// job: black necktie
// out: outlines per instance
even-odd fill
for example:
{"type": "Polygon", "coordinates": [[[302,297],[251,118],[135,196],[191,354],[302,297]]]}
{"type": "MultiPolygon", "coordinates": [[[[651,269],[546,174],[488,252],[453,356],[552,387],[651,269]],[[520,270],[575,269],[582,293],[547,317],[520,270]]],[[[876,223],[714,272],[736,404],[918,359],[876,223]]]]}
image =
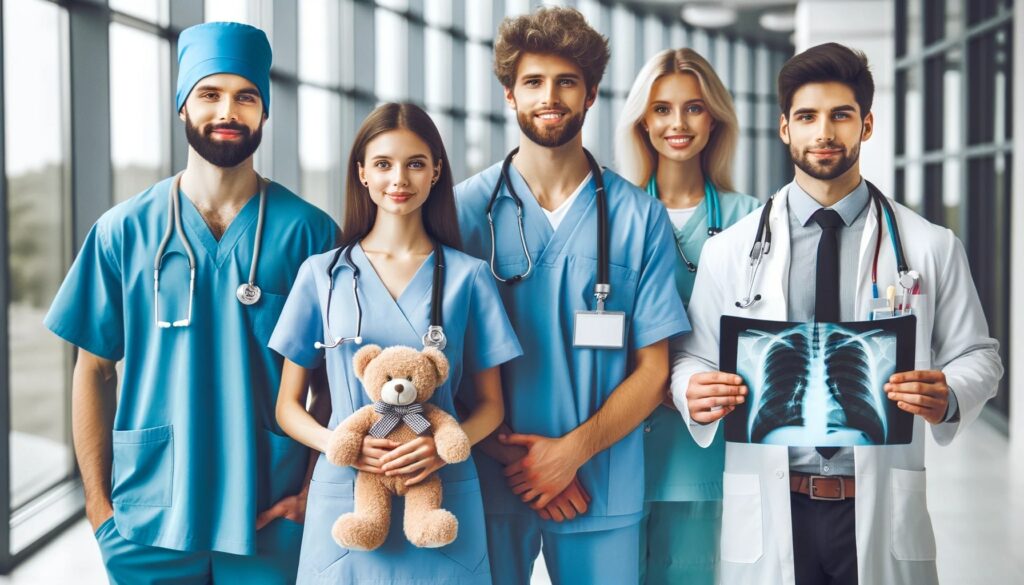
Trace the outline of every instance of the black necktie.
{"type": "MultiPolygon", "coordinates": [[[[838,229],[845,224],[840,216],[835,210],[822,208],[816,211],[812,216],[822,230],[818,245],[816,267],[815,322],[838,322],[840,313],[839,308],[839,260],[838,229]]],[[[832,458],[839,449],[834,447],[816,447],[817,452],[826,459],[832,458]]]]}

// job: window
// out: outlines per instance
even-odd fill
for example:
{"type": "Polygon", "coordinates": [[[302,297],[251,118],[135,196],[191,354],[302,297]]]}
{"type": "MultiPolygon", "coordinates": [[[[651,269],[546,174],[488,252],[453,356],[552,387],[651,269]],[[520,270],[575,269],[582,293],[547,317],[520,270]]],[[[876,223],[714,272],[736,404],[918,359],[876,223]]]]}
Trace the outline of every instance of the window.
{"type": "Polygon", "coordinates": [[[110,28],[110,103],[111,141],[115,202],[124,201],[169,175],[169,114],[173,112],[172,92],[169,77],[169,43],[160,37],[119,23],[111,23],[110,28]]]}
{"type": "MultiPolygon", "coordinates": [[[[973,1],[954,0],[897,0],[895,10],[897,34],[896,93],[896,196],[929,219],[953,229],[964,242],[992,335],[998,339],[1005,367],[1010,368],[1009,356],[1009,220],[1011,216],[1010,171],[1012,160],[1012,25],[1011,6],[994,0],[973,1]]],[[[1005,416],[1009,411],[1009,389],[1004,376],[998,396],[989,404],[1005,416]]]]}
{"type": "Polygon", "coordinates": [[[67,157],[63,98],[66,24],[64,10],[53,4],[37,0],[13,0],[4,3],[4,104],[8,226],[7,237],[10,299],[6,309],[9,322],[11,430],[11,507],[14,511],[74,472],[70,434],[62,413],[68,412],[69,401],[68,351],[64,343],[43,326],[42,320],[68,268],[68,224],[65,218],[67,157]]]}

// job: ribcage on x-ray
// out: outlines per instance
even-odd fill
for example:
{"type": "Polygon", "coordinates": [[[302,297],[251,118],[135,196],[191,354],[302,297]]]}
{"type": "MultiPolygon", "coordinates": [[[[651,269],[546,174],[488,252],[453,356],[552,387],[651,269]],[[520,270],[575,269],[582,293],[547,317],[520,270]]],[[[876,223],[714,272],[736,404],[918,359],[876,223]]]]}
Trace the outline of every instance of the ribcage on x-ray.
{"type": "Polygon", "coordinates": [[[815,404],[826,405],[827,429],[853,429],[863,432],[873,444],[885,444],[886,428],[873,393],[871,367],[863,334],[856,334],[834,324],[809,323],[797,326],[778,334],[755,332],[769,341],[763,355],[762,388],[750,429],[749,441],[755,443],[764,442],[766,436],[780,428],[805,426],[805,411],[809,402],[809,392],[820,392],[823,386],[831,399],[822,396],[815,404]]]}
{"type": "Polygon", "coordinates": [[[778,338],[769,349],[765,360],[766,370],[764,374],[765,385],[755,419],[751,429],[751,442],[761,442],[767,434],[776,428],[784,426],[804,426],[803,405],[810,368],[810,346],[804,332],[795,330],[778,338]]]}
{"type": "Polygon", "coordinates": [[[828,334],[825,343],[825,367],[829,392],[841,408],[833,410],[829,415],[828,427],[846,427],[861,430],[869,437],[874,444],[883,444],[885,440],[885,429],[879,414],[876,409],[872,394],[870,365],[861,340],[849,334],[836,331],[828,334]]]}

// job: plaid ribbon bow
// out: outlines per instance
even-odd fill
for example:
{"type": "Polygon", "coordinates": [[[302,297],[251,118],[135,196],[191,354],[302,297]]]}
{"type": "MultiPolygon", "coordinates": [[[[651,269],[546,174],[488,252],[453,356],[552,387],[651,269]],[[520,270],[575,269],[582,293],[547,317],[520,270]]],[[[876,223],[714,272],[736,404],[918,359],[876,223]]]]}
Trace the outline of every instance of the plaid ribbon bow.
{"type": "Polygon", "coordinates": [[[378,401],[374,403],[374,411],[383,416],[369,429],[369,434],[376,438],[384,438],[398,426],[402,421],[419,436],[430,428],[430,422],[422,415],[423,409],[423,404],[416,403],[405,406],[398,406],[378,401]]]}

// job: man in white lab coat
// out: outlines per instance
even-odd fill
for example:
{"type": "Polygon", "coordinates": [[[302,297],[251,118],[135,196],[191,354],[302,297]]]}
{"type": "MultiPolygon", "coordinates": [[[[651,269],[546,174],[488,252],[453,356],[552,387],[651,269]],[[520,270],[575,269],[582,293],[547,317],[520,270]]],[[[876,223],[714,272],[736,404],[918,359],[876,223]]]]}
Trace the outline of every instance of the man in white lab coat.
{"type": "Polygon", "coordinates": [[[706,244],[689,308],[693,333],[673,342],[673,400],[698,443],[710,445],[720,421],[749,395],[742,377],[717,371],[721,314],[779,321],[865,321],[871,312],[877,230],[883,230],[874,290],[886,291],[890,284],[909,296],[917,321],[914,371],[894,374],[884,388],[890,400],[914,415],[913,441],[907,445],[834,448],[727,443],[724,483],[724,512],[721,539],[721,583],[729,585],[925,585],[937,583],[934,536],[925,499],[924,434],[928,428],[941,446],[977,417],[984,403],[994,395],[1003,372],[996,341],[990,337],[962,244],[950,230],[930,223],[907,208],[890,201],[905,250],[905,292],[899,282],[897,249],[883,214],[881,195],[860,176],[859,146],[871,136],[873,81],[864,55],[834,43],[815,47],[790,59],[779,73],[780,138],[790,148],[796,179],[776,193],[768,213],[754,212],[706,244]],[[751,249],[763,218],[771,232],[771,245],[753,271],[751,249]]]}

